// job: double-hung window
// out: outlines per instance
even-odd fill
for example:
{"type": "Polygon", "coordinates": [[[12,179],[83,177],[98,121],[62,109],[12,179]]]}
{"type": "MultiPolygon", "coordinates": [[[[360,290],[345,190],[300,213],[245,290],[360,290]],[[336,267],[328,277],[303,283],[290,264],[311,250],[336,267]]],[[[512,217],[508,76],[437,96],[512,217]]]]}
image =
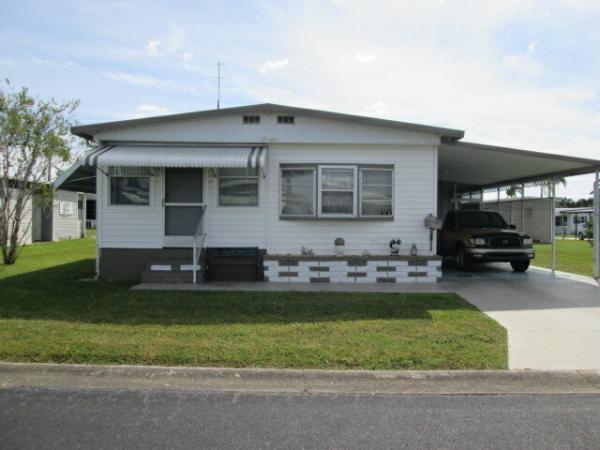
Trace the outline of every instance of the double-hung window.
{"type": "Polygon", "coordinates": [[[335,218],[391,219],[393,215],[393,166],[327,165],[290,166],[281,167],[280,217],[285,218],[335,218]]]}
{"type": "Polygon", "coordinates": [[[254,207],[258,206],[258,198],[259,182],[258,169],[252,168],[226,168],[224,169],[219,169],[218,186],[218,205],[221,207],[254,207]]]}
{"type": "Polygon", "coordinates": [[[357,170],[357,166],[319,166],[319,193],[318,197],[319,203],[319,216],[324,217],[356,217],[357,170]]]}

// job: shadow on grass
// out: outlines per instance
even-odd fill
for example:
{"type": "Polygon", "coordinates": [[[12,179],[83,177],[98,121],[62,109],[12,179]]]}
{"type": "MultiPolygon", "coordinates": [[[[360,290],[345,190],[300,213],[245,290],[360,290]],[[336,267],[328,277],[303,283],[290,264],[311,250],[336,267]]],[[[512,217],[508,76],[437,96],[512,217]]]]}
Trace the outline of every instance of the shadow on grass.
{"type": "Polygon", "coordinates": [[[93,273],[93,261],[83,260],[45,269],[7,277],[0,280],[0,319],[51,320],[88,323],[184,325],[198,324],[267,323],[308,323],[367,320],[431,320],[430,310],[453,310],[476,311],[474,307],[456,295],[444,293],[409,294],[371,293],[268,292],[201,292],[129,291],[129,283],[97,282],[83,282],[77,280],[93,273]]]}

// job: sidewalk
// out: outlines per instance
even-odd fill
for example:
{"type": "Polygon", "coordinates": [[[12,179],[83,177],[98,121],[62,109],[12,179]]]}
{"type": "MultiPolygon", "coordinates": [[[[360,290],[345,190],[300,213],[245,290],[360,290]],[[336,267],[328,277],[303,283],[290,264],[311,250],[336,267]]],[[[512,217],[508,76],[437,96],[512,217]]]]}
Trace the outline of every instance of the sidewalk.
{"type": "Polygon", "coordinates": [[[68,387],[125,389],[205,391],[323,393],[400,394],[435,394],[439,395],[474,394],[568,394],[600,393],[600,371],[364,371],[360,370],[338,371],[312,370],[162,367],[150,366],[110,366],[43,364],[0,363],[0,389],[23,386],[40,387],[68,387]]]}

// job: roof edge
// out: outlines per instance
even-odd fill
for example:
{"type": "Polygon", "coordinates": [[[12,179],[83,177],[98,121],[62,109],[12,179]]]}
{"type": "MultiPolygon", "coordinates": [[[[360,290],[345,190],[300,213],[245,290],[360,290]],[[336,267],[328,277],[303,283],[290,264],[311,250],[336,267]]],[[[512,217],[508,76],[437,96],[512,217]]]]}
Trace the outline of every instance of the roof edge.
{"type": "Polygon", "coordinates": [[[502,146],[493,145],[464,141],[456,141],[452,142],[445,142],[440,145],[441,151],[445,147],[462,147],[477,150],[485,150],[516,154],[518,155],[536,157],[544,157],[585,164],[593,167],[600,168],[600,160],[596,160],[588,158],[584,158],[560,154],[528,150],[502,146]]]}
{"type": "Polygon", "coordinates": [[[464,130],[453,129],[449,128],[384,119],[366,116],[343,113],[269,103],[257,104],[225,108],[141,118],[81,125],[72,127],[71,132],[80,137],[87,139],[91,139],[95,133],[106,129],[126,127],[177,120],[185,120],[197,118],[210,117],[251,111],[259,109],[267,110],[291,112],[310,116],[365,123],[374,125],[391,127],[432,134],[452,140],[464,138],[464,130]]]}

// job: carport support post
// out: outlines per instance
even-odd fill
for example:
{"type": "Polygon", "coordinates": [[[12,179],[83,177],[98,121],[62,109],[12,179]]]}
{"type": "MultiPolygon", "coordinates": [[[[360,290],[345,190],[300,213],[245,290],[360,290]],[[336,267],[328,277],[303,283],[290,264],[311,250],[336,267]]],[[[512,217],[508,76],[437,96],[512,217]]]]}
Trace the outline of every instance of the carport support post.
{"type": "Polygon", "coordinates": [[[550,228],[551,234],[552,258],[551,268],[554,274],[556,270],[556,242],[555,235],[555,182],[554,177],[550,183],[551,199],[550,218],[551,224],[550,228]]]}
{"type": "Polygon", "coordinates": [[[597,167],[595,174],[594,191],[593,189],[594,197],[594,206],[593,229],[594,257],[594,268],[593,272],[595,278],[600,278],[600,171],[597,167]]]}
{"type": "Polygon", "coordinates": [[[500,187],[497,187],[497,211],[499,214],[500,210],[500,187]]]}
{"type": "MultiPolygon", "coordinates": [[[[521,191],[520,220],[520,226],[521,232],[525,232],[524,213],[524,201],[525,183],[521,183],[521,191]]],[[[512,221],[512,216],[511,219],[512,221]]]]}

